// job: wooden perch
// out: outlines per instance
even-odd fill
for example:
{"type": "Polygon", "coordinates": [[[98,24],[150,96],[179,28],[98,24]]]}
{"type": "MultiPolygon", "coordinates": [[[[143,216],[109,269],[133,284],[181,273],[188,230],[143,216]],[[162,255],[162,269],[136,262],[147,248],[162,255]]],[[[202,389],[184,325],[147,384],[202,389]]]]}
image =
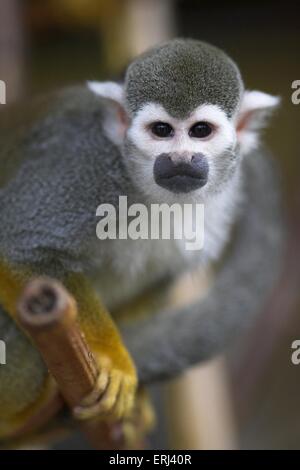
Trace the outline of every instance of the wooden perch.
{"type": "MultiPolygon", "coordinates": [[[[71,410],[81,403],[82,399],[93,390],[99,371],[95,360],[76,322],[77,310],[75,301],[61,284],[51,279],[45,278],[38,278],[28,283],[18,304],[18,318],[20,323],[32,338],[41,354],[51,374],[54,378],[65,401],[71,410]]],[[[83,424],[83,429],[93,446],[98,449],[119,449],[123,447],[121,442],[116,442],[116,436],[122,434],[116,425],[109,425],[103,422],[90,422],[83,424]]]]}

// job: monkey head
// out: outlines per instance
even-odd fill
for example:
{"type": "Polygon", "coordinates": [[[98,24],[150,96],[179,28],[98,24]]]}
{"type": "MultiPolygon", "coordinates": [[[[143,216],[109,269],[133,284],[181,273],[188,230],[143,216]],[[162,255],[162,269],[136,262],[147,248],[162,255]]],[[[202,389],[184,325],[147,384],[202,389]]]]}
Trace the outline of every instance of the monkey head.
{"type": "Polygon", "coordinates": [[[245,91],[242,79],[237,65],[222,51],[203,42],[187,39],[175,39],[148,51],[137,58],[129,65],[123,84],[108,82],[89,82],[90,89],[108,101],[108,110],[104,125],[105,131],[110,139],[122,149],[122,154],[133,182],[152,199],[172,202],[203,201],[222,191],[238,172],[240,159],[257,145],[258,131],[266,114],[279,103],[279,98],[257,91],[245,91]]]}

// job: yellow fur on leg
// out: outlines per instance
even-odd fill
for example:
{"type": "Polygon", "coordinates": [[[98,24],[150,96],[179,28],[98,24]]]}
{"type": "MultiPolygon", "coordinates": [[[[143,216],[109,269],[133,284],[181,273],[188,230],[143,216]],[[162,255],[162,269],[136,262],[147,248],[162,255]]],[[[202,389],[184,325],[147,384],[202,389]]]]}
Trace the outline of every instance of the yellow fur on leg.
{"type": "Polygon", "coordinates": [[[75,416],[80,419],[100,418],[113,421],[128,416],[133,407],[137,383],[137,378],[135,368],[131,358],[123,343],[115,324],[85,277],[74,273],[65,278],[64,284],[77,301],[79,324],[99,366],[100,374],[95,389],[74,411],[75,416]]]}
{"type": "Polygon", "coordinates": [[[38,399],[34,403],[29,405],[27,408],[16,414],[0,420],[0,439],[4,439],[15,438],[16,436],[20,436],[24,433],[33,433],[41,426],[47,424],[47,420],[49,420],[61,409],[63,402],[58,397],[58,390],[53,378],[48,375],[46,379],[38,399]]]}
{"type": "Polygon", "coordinates": [[[156,422],[156,418],[154,409],[149,396],[145,388],[143,387],[139,387],[137,393],[135,404],[130,416],[123,424],[123,435],[127,450],[131,449],[135,449],[138,447],[144,448],[144,438],[154,429],[156,422]]]}
{"type": "Polygon", "coordinates": [[[2,260],[0,262],[0,303],[3,308],[7,312],[16,320],[16,315],[17,303],[25,284],[30,278],[33,275],[27,270],[23,269],[17,270],[9,266],[10,265],[2,260]]]}
{"type": "MultiPolygon", "coordinates": [[[[39,356],[33,353],[34,349],[28,340],[24,339],[17,326],[4,320],[5,330],[0,332],[3,338],[7,339],[7,363],[0,372],[0,439],[5,439],[20,433],[22,429],[30,428],[30,421],[32,421],[31,428],[35,428],[40,421],[41,425],[61,408],[62,403],[57,400],[58,392],[54,380],[48,375],[39,356]],[[18,388],[15,391],[10,388],[14,386],[18,388]],[[41,410],[41,417],[37,416],[41,410]]],[[[16,320],[16,310],[18,301],[24,285],[32,275],[29,270],[12,268],[1,259],[0,264],[0,303],[2,318],[2,325],[6,314],[16,320]]]]}

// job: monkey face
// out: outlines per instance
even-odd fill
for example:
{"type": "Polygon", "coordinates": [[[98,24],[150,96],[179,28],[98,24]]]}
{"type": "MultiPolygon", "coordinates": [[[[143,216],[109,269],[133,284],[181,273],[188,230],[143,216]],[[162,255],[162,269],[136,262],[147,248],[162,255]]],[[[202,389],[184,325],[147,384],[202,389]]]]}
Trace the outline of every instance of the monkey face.
{"type": "Polygon", "coordinates": [[[160,104],[151,103],[144,106],[133,119],[127,132],[125,153],[128,160],[128,166],[137,183],[142,182],[143,187],[147,186],[148,191],[152,191],[153,195],[161,195],[162,199],[173,199],[180,197],[183,201],[190,196],[194,199],[202,200],[211,193],[221,188],[232,172],[234,165],[234,150],[236,143],[235,125],[217,105],[201,105],[184,119],[173,118],[160,104]]]}
{"type": "Polygon", "coordinates": [[[143,54],[131,63],[127,70],[124,83],[104,82],[89,82],[88,86],[91,91],[102,98],[103,114],[103,129],[107,137],[122,150],[122,156],[133,184],[151,200],[162,202],[204,202],[213,195],[223,192],[238,171],[240,159],[253,150],[257,146],[259,130],[265,118],[279,103],[279,98],[262,92],[245,90],[238,68],[226,54],[214,47],[199,41],[180,39],[170,41],[143,54]]]}

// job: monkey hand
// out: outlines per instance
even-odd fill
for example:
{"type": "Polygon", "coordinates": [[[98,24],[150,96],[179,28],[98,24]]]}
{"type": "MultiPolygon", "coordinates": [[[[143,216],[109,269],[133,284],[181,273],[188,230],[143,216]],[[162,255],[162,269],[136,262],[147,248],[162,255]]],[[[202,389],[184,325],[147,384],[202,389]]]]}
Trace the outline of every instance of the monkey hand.
{"type": "Polygon", "coordinates": [[[106,421],[115,421],[125,418],[130,415],[134,405],[137,383],[137,378],[135,368],[128,354],[124,361],[119,361],[123,364],[116,366],[110,357],[106,356],[98,356],[98,363],[100,372],[94,388],[91,393],[82,400],[81,404],[74,409],[74,414],[75,418],[83,420],[92,419],[102,419],[106,421]]]}
{"type": "Polygon", "coordinates": [[[90,419],[97,418],[112,421],[122,419],[129,415],[133,407],[137,385],[137,376],[134,364],[125,346],[113,320],[85,277],[79,274],[72,274],[66,282],[66,286],[76,299],[77,304],[79,325],[98,365],[99,374],[93,389],[74,410],[75,417],[79,419],[90,419]]]}
{"type": "Polygon", "coordinates": [[[151,431],[152,431],[156,422],[155,413],[145,388],[139,387],[136,394],[135,404],[129,416],[122,420],[115,422],[110,426],[106,428],[106,438],[109,444],[114,443],[114,448],[121,450],[135,450],[144,449],[146,445],[146,439],[151,431]]]}

